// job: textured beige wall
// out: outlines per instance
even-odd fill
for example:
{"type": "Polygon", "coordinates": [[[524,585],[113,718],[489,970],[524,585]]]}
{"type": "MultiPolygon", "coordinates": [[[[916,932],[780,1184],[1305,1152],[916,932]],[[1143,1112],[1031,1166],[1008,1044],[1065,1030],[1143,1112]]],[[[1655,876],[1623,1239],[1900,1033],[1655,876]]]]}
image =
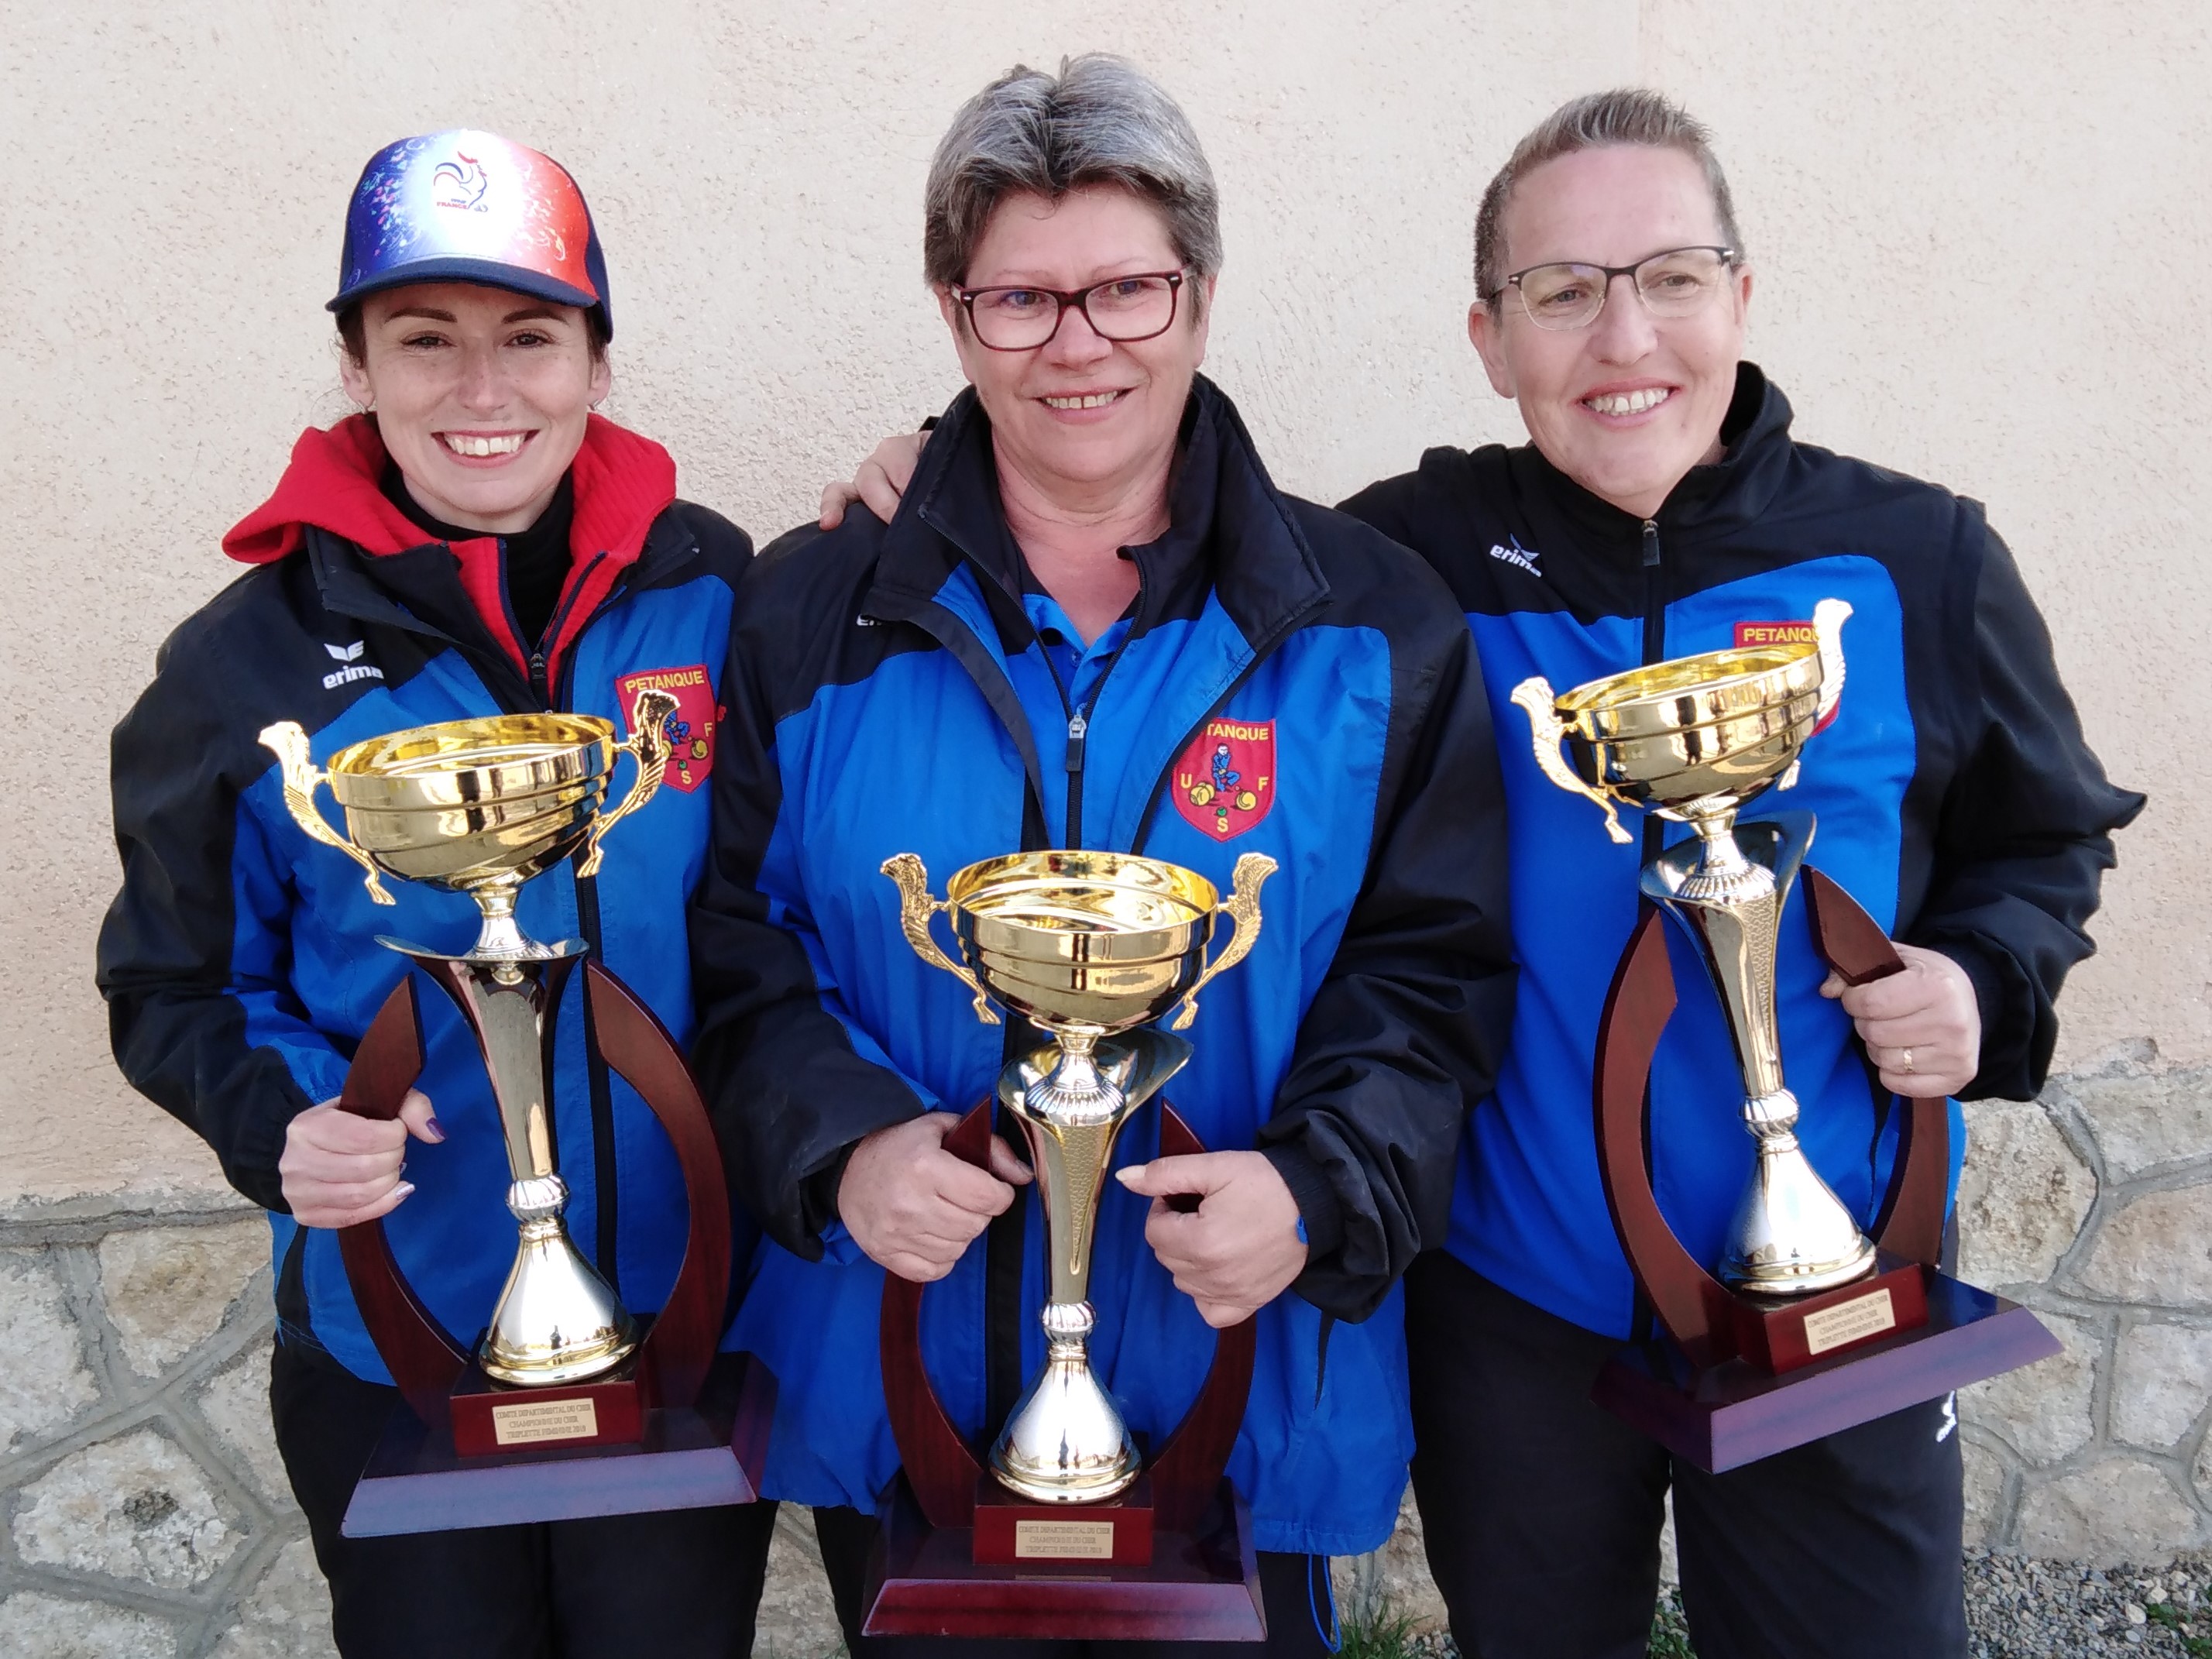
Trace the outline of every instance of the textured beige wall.
{"type": "Polygon", "coordinates": [[[620,323],[613,414],[671,444],[686,489],[765,538],[807,514],[820,480],[948,396],[956,369],[917,273],[918,191],[930,146],[959,100],[1008,63],[1107,46],[1146,63],[1186,101],[1221,175],[1230,252],[1209,367],[1240,402],[1285,485],[1327,500],[1413,462],[1424,445],[1518,436],[1512,410],[1491,397],[1462,331],[1473,201],[1515,136],[1565,96],[1630,79],[1665,86],[1717,125],[1759,271],[1753,352],[1794,397],[1804,433],[1986,499],[2044,602],[2092,735],[2118,778],[2154,790],[2097,929],[2106,951],[2069,990],[2067,1058],[2150,1039],[2173,1061],[2212,1060],[2212,895],[2200,874],[2208,786],[2155,760],[2212,705],[2212,584],[2197,550],[2212,490],[2200,410],[2212,374],[2201,295],[2212,251],[2205,147],[2212,40],[2198,0],[2024,9],[1986,1],[1781,8],[1746,0],[1577,0],[1538,8],[1416,1],[1362,9],[1312,0],[1188,7],[1129,0],[1108,33],[1035,4],[424,4],[228,0],[87,6],[0,0],[0,298],[9,361],[0,383],[0,493],[12,521],[0,667],[0,1200],[212,1182],[212,1160],[114,1078],[90,970],[93,934],[115,878],[106,819],[105,741],[169,628],[231,577],[216,538],[270,488],[297,429],[343,414],[325,314],[346,193],[369,151],[397,135],[468,123],[548,149],[577,172],[600,216],[620,323]]]}

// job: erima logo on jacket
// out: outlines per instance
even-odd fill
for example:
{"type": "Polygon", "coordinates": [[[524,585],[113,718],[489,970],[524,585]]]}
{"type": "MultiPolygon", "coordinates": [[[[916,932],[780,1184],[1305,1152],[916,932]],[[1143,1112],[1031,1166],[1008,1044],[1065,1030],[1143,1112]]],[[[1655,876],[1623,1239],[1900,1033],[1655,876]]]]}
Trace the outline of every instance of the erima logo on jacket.
{"type": "Polygon", "coordinates": [[[1510,545],[1493,544],[1489,550],[1490,556],[1522,568],[1529,574],[1541,578],[1541,573],[1535,562],[1540,556],[1536,551],[1522,548],[1516,536],[1509,535],[1510,545]]]}
{"type": "Polygon", "coordinates": [[[323,677],[322,684],[325,690],[334,690],[343,684],[360,679],[385,679],[385,674],[379,666],[360,663],[359,659],[365,650],[365,641],[357,641],[344,646],[325,643],[325,648],[331,658],[345,666],[323,677]]]}

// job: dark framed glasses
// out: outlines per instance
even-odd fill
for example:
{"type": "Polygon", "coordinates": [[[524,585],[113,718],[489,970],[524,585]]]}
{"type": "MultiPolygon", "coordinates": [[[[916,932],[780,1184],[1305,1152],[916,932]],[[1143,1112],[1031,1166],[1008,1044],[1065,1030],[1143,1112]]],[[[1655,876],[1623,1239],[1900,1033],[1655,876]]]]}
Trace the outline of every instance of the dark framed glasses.
{"type": "Polygon", "coordinates": [[[1003,351],[1034,349],[1054,339],[1070,309],[1080,309],[1093,331],[1103,339],[1126,344],[1163,334],[1174,323],[1184,270],[1122,275],[1071,292],[1026,285],[956,289],[977,340],[988,349],[1003,351]]]}

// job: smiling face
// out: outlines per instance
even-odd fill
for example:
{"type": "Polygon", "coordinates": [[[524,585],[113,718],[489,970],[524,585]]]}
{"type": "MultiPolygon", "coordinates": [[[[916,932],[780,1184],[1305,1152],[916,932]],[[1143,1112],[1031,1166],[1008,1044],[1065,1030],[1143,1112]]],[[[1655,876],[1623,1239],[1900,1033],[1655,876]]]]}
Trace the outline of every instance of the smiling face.
{"type": "MultiPolygon", "coordinates": [[[[1601,315],[1583,329],[1553,331],[1536,327],[1510,287],[1493,313],[1479,301],[1469,313],[1469,331],[1495,391],[1516,401],[1531,438],[1547,459],[1587,489],[1630,514],[1649,519],[1691,467],[1721,458],[1720,429],[1734,394],[1752,283],[1749,270],[1737,266],[1708,306],[1689,317],[1654,319],[1625,276],[1613,280],[1601,315]]],[[[1621,145],[1583,150],[1545,162],[1516,183],[1501,219],[1506,272],[1558,260],[1625,267],[1668,248],[1724,243],[1711,194],[1698,162],[1674,149],[1621,145]]]]}
{"type": "Polygon", "coordinates": [[[589,410],[611,386],[605,358],[593,351],[585,312],[492,287],[469,283],[425,283],[375,292],[362,301],[363,358],[342,354],[341,372],[349,396],[375,410],[380,436],[416,503],[437,520],[493,534],[512,534],[529,527],[547,506],[580,446],[589,410]]]}
{"type": "MultiPolygon", "coordinates": [[[[996,351],[981,345],[969,327],[956,292],[939,290],[939,302],[965,373],[990,418],[1001,466],[1012,466],[1031,485],[1064,504],[1111,505],[1121,492],[1152,487],[1170,457],[1194,377],[1205,356],[1207,307],[1196,302],[1194,276],[1180,290],[1174,319],[1165,332],[1148,340],[1119,343],[1099,337],[1079,311],[1070,310],[1050,343],[1027,350],[996,351]]],[[[967,289],[1019,285],[1072,292],[1119,276],[1171,271],[1182,266],[1163,216],[1153,206],[1124,189],[1109,186],[1076,190],[1054,201],[1030,192],[1011,196],[997,207],[964,275],[967,289]]]]}

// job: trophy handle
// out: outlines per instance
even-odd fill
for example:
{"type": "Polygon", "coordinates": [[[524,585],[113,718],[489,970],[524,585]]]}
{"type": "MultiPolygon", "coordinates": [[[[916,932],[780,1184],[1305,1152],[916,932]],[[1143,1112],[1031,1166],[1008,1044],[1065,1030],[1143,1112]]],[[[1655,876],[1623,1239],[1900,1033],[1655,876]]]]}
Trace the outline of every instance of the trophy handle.
{"type": "Polygon", "coordinates": [[[1567,764],[1559,750],[1566,728],[1556,714],[1554,694],[1547,678],[1537,676],[1522,680],[1510,694],[1510,700],[1523,709],[1532,726],[1534,758],[1547,779],[1562,790],[1583,795],[1595,803],[1605,813],[1607,834],[1614,843],[1627,844],[1634,838],[1620,823],[1613,799],[1584,782],[1567,764]]]}
{"type": "Polygon", "coordinates": [[[1228,915],[1236,923],[1232,939],[1187,993],[1169,1030],[1180,1031],[1194,1021],[1198,994],[1210,981],[1243,960],[1256,942],[1261,924],[1258,899],[1259,888],[1279,867],[1275,860],[1263,854],[1246,854],[1239,858],[1233,870],[1231,896],[1217,907],[1217,913],[1228,915]]]}
{"type": "MultiPolygon", "coordinates": [[[[1812,620],[1823,673],[1816,708],[1815,733],[1831,718],[1842,696],[1846,672],[1846,663],[1841,642],[1843,624],[1854,614],[1854,608],[1848,601],[1832,598],[1819,601],[1812,620]]],[[[1777,786],[1780,789],[1790,789],[1798,781],[1802,761],[1794,759],[1777,786]]]]}
{"type": "Polygon", "coordinates": [[[879,871],[895,883],[901,895],[901,927],[909,945],[927,964],[944,969],[963,981],[972,992],[974,1009],[981,1023],[994,1026],[1001,1022],[991,1009],[978,980],[969,969],[945,955],[937,945],[930,929],[934,914],[950,909],[950,902],[932,898],[925,866],[917,854],[905,852],[884,861],[879,871]]]}
{"type": "Polygon", "coordinates": [[[666,691],[648,688],[639,691],[630,714],[631,738],[616,745],[617,752],[629,752],[637,762],[639,769],[627,794],[614,810],[598,814],[589,829],[586,857],[576,871],[579,879],[595,876],[603,862],[603,838],[616,823],[647,804],[659,788],[671,750],[664,722],[678,707],[678,700],[666,691]]]}
{"type": "Polygon", "coordinates": [[[311,764],[309,738],[299,722],[285,720],[264,727],[258,734],[258,742],[275,754],[280,764],[283,800],[294,820],[308,836],[347,855],[363,869],[365,884],[374,903],[389,907],[396,902],[381,882],[379,868],[361,848],[331,828],[316,806],[313,795],[318,786],[327,782],[327,774],[311,764]]]}

